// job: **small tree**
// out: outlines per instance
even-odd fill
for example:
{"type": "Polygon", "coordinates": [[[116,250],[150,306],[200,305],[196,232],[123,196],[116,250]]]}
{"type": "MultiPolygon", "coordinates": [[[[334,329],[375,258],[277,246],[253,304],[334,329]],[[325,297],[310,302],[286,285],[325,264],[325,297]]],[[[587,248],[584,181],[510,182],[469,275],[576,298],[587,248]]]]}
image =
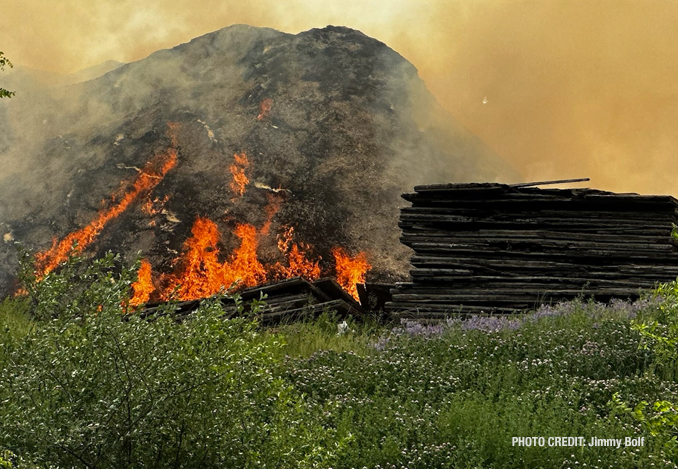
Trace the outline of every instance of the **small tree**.
{"type": "MultiPolygon", "coordinates": [[[[5,57],[3,52],[1,50],[0,53],[0,71],[4,71],[4,67],[8,65],[11,69],[13,67],[12,63],[5,57]]],[[[9,91],[5,89],[1,88],[0,89],[0,98],[7,98],[11,97],[15,95],[15,92],[9,91]]]]}

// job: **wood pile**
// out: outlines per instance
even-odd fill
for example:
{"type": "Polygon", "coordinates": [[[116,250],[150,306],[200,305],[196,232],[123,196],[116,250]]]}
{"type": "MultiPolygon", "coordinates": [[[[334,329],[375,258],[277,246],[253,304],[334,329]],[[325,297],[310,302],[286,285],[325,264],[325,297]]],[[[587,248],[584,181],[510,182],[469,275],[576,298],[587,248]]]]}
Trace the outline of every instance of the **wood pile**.
{"type": "Polygon", "coordinates": [[[671,233],[677,218],[678,201],[671,196],[643,196],[636,194],[621,194],[589,189],[542,189],[532,186],[543,183],[513,185],[487,184],[448,184],[417,186],[414,193],[403,194],[403,198],[412,203],[412,207],[402,209],[399,225],[403,232],[401,242],[413,249],[411,282],[397,284],[386,307],[395,317],[440,318],[456,313],[506,313],[534,308],[544,303],[573,299],[582,295],[604,301],[614,298],[638,298],[640,288],[653,288],[656,283],[674,280],[678,275],[678,243],[671,233]]]}
{"type": "MultiPolygon", "coordinates": [[[[298,277],[243,290],[239,293],[244,309],[240,314],[234,299],[230,297],[221,298],[225,313],[224,318],[232,318],[250,311],[253,300],[259,300],[263,294],[265,304],[258,313],[257,317],[262,324],[269,325],[287,321],[318,316],[327,309],[338,313],[339,317],[353,316],[362,317],[364,311],[360,304],[356,301],[333,280],[328,278],[317,280],[313,282],[298,277]]],[[[172,306],[172,314],[181,319],[197,309],[202,300],[176,302],[172,306]]],[[[166,307],[159,305],[149,305],[140,313],[144,316],[153,316],[166,307]]]]}

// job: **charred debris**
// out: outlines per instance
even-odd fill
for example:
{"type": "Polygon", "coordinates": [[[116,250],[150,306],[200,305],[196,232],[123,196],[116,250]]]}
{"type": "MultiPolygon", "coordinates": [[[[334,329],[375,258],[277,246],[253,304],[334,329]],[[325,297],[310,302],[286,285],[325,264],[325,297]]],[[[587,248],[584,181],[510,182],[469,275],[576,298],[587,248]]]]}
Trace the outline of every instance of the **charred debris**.
{"type": "MultiPolygon", "coordinates": [[[[231,318],[241,314],[251,314],[253,301],[263,299],[265,303],[256,316],[263,325],[273,325],[285,322],[316,317],[326,311],[334,311],[339,318],[353,317],[360,320],[365,313],[361,305],[337,283],[333,279],[327,278],[320,279],[313,282],[297,277],[242,290],[238,295],[242,305],[241,309],[232,296],[225,297],[220,300],[223,306],[225,318],[231,318]]],[[[176,317],[180,320],[196,310],[202,300],[179,301],[173,305],[176,317]]],[[[167,309],[160,304],[147,304],[141,313],[144,317],[151,317],[157,313],[167,309]]]]}

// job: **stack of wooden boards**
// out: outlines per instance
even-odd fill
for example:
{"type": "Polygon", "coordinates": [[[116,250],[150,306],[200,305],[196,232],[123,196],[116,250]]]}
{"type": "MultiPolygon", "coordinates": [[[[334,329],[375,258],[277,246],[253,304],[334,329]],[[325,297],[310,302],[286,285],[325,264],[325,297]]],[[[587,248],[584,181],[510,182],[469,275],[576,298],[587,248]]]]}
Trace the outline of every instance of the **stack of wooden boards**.
{"type": "Polygon", "coordinates": [[[542,189],[526,185],[486,184],[448,184],[417,186],[414,193],[403,194],[403,198],[412,203],[412,207],[402,209],[399,225],[403,232],[401,241],[414,250],[410,282],[397,284],[386,307],[392,315],[425,319],[441,318],[458,313],[504,313],[535,308],[544,303],[573,299],[582,295],[604,301],[614,298],[638,298],[640,288],[653,288],[656,283],[674,280],[678,275],[678,243],[672,235],[677,218],[678,201],[671,196],[643,196],[636,194],[621,194],[588,189],[542,189]]]}
{"type": "MultiPolygon", "coordinates": [[[[243,290],[238,293],[243,309],[239,309],[233,297],[229,296],[219,299],[222,303],[226,318],[247,314],[251,309],[252,301],[265,297],[264,302],[257,315],[260,322],[267,325],[304,318],[308,318],[316,316],[327,310],[335,312],[341,317],[354,316],[360,317],[365,313],[360,305],[333,280],[328,278],[317,280],[313,282],[298,277],[243,290]]],[[[197,309],[202,300],[181,301],[170,305],[171,313],[180,319],[197,309]]],[[[142,315],[151,317],[161,311],[167,311],[167,306],[159,305],[149,305],[142,311],[142,315]]]]}

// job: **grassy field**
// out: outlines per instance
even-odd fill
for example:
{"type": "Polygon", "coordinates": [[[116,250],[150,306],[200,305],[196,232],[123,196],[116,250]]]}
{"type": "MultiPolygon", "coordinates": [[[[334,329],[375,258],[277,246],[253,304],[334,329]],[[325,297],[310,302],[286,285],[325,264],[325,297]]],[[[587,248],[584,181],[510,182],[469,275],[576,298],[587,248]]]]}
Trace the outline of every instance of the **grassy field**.
{"type": "Polygon", "coordinates": [[[289,326],[279,331],[286,340],[285,378],[315,404],[337,406],[330,423],[353,433],[352,450],[339,467],[455,467],[472,468],[513,467],[675,467],[665,447],[666,439],[654,438],[640,422],[611,405],[615,392],[629,403],[663,400],[676,402],[678,386],[657,367],[652,351],[642,348],[640,334],[631,327],[638,315],[652,315],[657,304],[616,302],[607,307],[596,303],[575,302],[546,307],[520,318],[484,317],[436,326],[423,326],[413,323],[382,329],[354,327],[355,331],[339,336],[326,317],[315,323],[289,326]],[[572,436],[605,439],[646,436],[644,447],[545,447],[512,447],[512,437],[541,437],[572,436]]]}
{"type": "MultiPolygon", "coordinates": [[[[673,403],[678,402],[673,347],[676,299],[665,296],[631,303],[616,301],[609,305],[580,301],[544,307],[525,316],[477,318],[432,326],[349,322],[343,326],[330,312],[313,321],[265,329],[240,321],[216,321],[218,307],[208,303],[193,324],[178,325],[170,321],[105,321],[106,307],[90,321],[28,320],[29,308],[26,302],[7,300],[0,305],[0,324],[5,332],[0,360],[5,376],[14,375],[15,381],[2,380],[0,418],[4,418],[0,446],[24,457],[15,467],[122,467],[179,467],[455,468],[639,468],[678,467],[675,438],[678,421],[673,403]],[[621,446],[550,446],[548,437],[582,437],[584,441],[622,439],[621,446]],[[515,446],[513,437],[544,437],[544,446],[515,446]],[[121,402],[154,409],[155,417],[128,418],[135,408],[121,402]],[[195,383],[188,400],[171,390],[185,383],[195,383]],[[42,385],[49,396],[32,393],[31,400],[17,397],[42,385]],[[642,446],[625,446],[626,438],[645,438],[642,446]],[[72,433],[64,439],[49,429],[51,425],[72,433]],[[246,419],[227,427],[223,422],[245,415],[246,419]],[[58,386],[50,384],[51,376],[65,376],[58,386]],[[648,330],[668,341],[648,340],[648,330]],[[103,429],[114,422],[126,431],[103,429]],[[169,406],[155,406],[158,399],[169,406]],[[71,402],[74,394],[83,402],[71,402]],[[98,453],[91,448],[96,440],[98,453]]],[[[61,304],[67,312],[73,305],[67,301],[61,304]]]]}

